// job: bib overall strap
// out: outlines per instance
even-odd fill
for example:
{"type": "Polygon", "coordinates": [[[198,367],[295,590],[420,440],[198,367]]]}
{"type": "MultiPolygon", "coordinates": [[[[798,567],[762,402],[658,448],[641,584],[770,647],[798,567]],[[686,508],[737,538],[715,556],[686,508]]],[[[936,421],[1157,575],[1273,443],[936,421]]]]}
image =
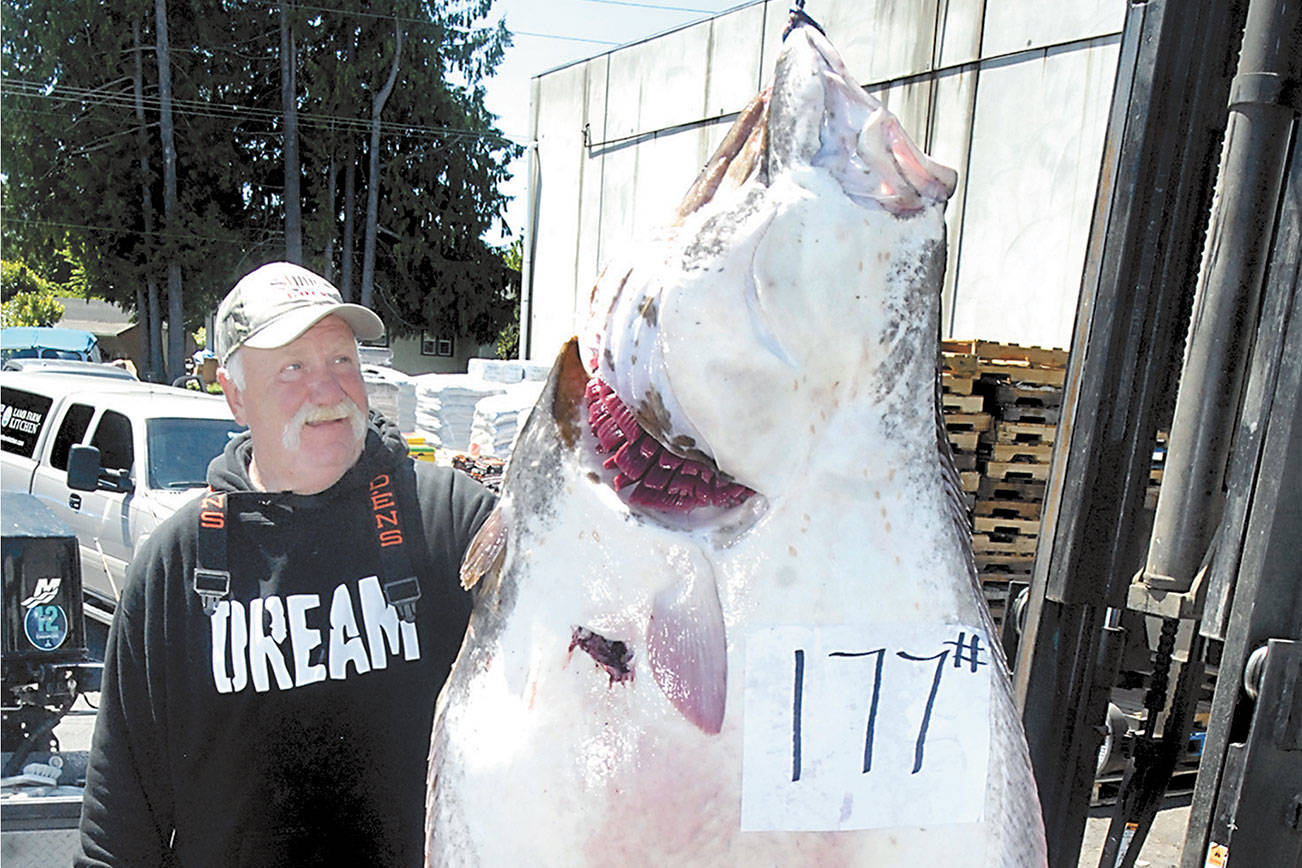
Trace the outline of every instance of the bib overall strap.
{"type": "Polygon", "coordinates": [[[230,592],[230,574],[227,563],[226,533],[227,497],[225,492],[214,492],[210,490],[201,495],[197,540],[196,563],[193,579],[193,587],[202,600],[205,614],[211,616],[220,600],[228,596],[230,592]]]}
{"type": "Polygon", "coordinates": [[[415,497],[398,497],[398,483],[393,474],[383,473],[376,476],[369,484],[369,500],[373,515],[379,549],[382,587],[387,602],[396,609],[400,619],[409,622],[415,622],[417,603],[421,595],[419,583],[414,571],[407,539],[404,534],[403,515],[416,508],[415,497]]]}

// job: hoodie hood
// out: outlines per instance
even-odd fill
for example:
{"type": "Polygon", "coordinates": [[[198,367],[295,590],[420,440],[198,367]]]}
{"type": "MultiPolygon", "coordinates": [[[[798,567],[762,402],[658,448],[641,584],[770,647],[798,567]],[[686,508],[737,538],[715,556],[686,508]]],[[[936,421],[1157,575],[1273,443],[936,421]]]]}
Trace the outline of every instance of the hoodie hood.
{"type": "MultiPolygon", "coordinates": [[[[377,474],[394,467],[408,455],[407,444],[398,427],[373,409],[369,414],[364,446],[358,461],[331,487],[317,494],[299,495],[282,491],[281,496],[304,504],[328,501],[337,491],[350,489],[357,481],[367,482],[377,474]]],[[[245,431],[228,442],[222,454],[213,459],[207,470],[207,481],[212,490],[219,492],[244,492],[257,491],[250,480],[249,471],[253,447],[249,432],[245,431]]]]}

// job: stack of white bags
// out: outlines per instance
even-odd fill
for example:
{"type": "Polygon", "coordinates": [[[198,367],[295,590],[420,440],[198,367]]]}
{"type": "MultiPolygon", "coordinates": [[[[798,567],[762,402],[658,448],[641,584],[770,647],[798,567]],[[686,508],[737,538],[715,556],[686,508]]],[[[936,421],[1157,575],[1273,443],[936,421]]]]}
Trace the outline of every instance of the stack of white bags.
{"type": "Polygon", "coordinates": [[[415,434],[424,437],[428,445],[451,449],[466,450],[469,444],[471,427],[476,404],[484,398],[502,394],[506,391],[506,384],[486,380],[470,374],[426,374],[415,377],[416,399],[415,434]]]}
{"type": "Polygon", "coordinates": [[[428,445],[462,451],[476,451],[481,455],[506,458],[523,419],[536,400],[550,370],[549,366],[511,360],[473,358],[469,360],[467,374],[427,374],[413,378],[416,406],[413,433],[424,438],[428,445]]]}
{"type": "Polygon", "coordinates": [[[361,369],[370,407],[398,426],[403,433],[416,429],[416,388],[413,378],[389,367],[368,364],[364,364],[361,369]]]}
{"type": "Polygon", "coordinates": [[[544,383],[537,381],[524,381],[507,387],[505,393],[481,399],[476,406],[472,423],[469,442],[471,451],[483,455],[507,458],[518,434],[536,401],[544,383]]]}

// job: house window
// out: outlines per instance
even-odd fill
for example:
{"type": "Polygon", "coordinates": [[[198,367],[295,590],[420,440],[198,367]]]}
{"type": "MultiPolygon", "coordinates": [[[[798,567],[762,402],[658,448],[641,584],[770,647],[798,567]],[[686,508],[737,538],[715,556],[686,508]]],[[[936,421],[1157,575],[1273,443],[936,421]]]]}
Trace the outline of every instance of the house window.
{"type": "Polygon", "coordinates": [[[454,343],[452,338],[436,337],[426,330],[422,330],[421,334],[420,351],[423,356],[451,357],[454,355],[454,343]]]}

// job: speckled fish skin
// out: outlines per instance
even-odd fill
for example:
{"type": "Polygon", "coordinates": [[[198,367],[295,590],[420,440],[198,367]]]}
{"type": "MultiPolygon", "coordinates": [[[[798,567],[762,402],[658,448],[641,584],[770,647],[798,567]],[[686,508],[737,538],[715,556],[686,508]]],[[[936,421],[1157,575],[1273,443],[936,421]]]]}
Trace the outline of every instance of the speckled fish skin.
{"type": "Polygon", "coordinates": [[[831,625],[877,621],[992,626],[976,581],[968,533],[937,405],[939,293],[944,266],[944,209],[955,175],[915,150],[892,116],[854,85],[825,36],[798,23],[787,38],[772,87],[747,110],[664,232],[641,243],[638,258],[608,268],[594,293],[592,326],[564,349],[510,459],[501,502],[468,553],[462,577],[479,583],[470,630],[438,704],[431,748],[426,863],[437,866],[568,865],[863,865],[1026,866],[1046,864],[1044,836],[1025,741],[1001,659],[991,685],[986,793],[978,822],[846,831],[741,831],[744,638],[755,624],[831,625]],[[757,492],[740,507],[666,515],[630,507],[615,492],[589,425],[583,390],[599,375],[659,441],[757,492]],[[596,666],[593,636],[620,641],[618,666],[596,666]]]}

